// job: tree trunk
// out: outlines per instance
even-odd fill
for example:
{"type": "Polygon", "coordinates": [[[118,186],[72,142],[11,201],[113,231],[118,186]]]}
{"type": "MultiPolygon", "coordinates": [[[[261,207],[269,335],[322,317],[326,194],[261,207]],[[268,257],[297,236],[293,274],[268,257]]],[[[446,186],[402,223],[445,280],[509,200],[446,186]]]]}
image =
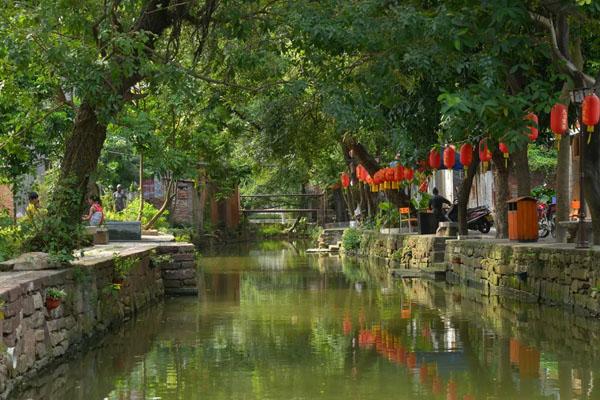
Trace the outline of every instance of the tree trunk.
{"type": "Polygon", "coordinates": [[[164,202],[160,208],[144,227],[145,231],[146,230],[152,229],[154,225],[163,213],[167,210],[170,205],[173,198],[174,198],[173,191],[173,180],[172,178],[169,184],[167,191],[164,202]]]}
{"type": "Polygon", "coordinates": [[[586,143],[584,146],[583,160],[584,172],[584,193],[586,202],[592,218],[593,244],[600,244],[600,131],[597,124],[588,145],[587,143],[589,132],[585,136],[586,143]]]}
{"type": "Polygon", "coordinates": [[[531,196],[531,181],[530,170],[528,162],[528,146],[524,145],[523,147],[512,154],[511,155],[514,167],[512,171],[517,183],[517,196],[531,196]]]}
{"type": "MultiPolygon", "coordinates": [[[[98,109],[85,97],[77,111],[71,135],[67,140],[61,165],[61,172],[48,206],[48,215],[44,228],[32,239],[30,244],[42,250],[54,252],[68,250],[78,245],[72,240],[81,221],[80,217],[84,210],[84,198],[90,177],[95,171],[106,136],[106,122],[100,122],[97,115],[98,109]]],[[[130,36],[143,31],[148,38],[145,44],[146,51],[151,55],[156,41],[165,30],[184,19],[188,14],[189,2],[176,3],[169,0],[147,0],[142,6],[138,17],[131,26],[130,36]]],[[[112,104],[109,113],[114,116],[121,110],[124,100],[131,96],[130,89],[145,77],[138,70],[133,73],[120,79],[116,79],[108,73],[104,78],[106,83],[106,95],[117,96],[118,100],[112,104]]],[[[217,5],[215,0],[207,0],[199,23],[209,32],[208,28],[217,5]]]]}
{"type": "MultiPolygon", "coordinates": [[[[556,209],[556,224],[562,221],[569,221],[571,203],[570,180],[571,156],[571,141],[568,133],[558,141],[558,148],[556,176],[556,196],[557,200],[556,209]]],[[[565,105],[569,106],[569,96],[568,87],[565,83],[562,90],[560,100],[565,105]]],[[[557,241],[560,243],[566,241],[566,231],[556,229],[557,235],[557,241]]]]}
{"type": "Polygon", "coordinates": [[[94,109],[89,103],[84,102],[78,110],[71,135],[67,141],[58,181],[54,192],[49,203],[48,212],[49,216],[58,218],[64,224],[74,226],[80,224],[80,217],[84,211],[84,198],[87,193],[88,183],[91,175],[95,172],[106,135],[106,125],[99,122],[94,109]]]}
{"type": "Polygon", "coordinates": [[[138,221],[142,221],[143,212],[144,206],[143,180],[144,178],[144,156],[143,151],[140,151],[139,175],[139,202],[140,202],[137,219],[138,221]]]}
{"type": "Polygon", "coordinates": [[[505,160],[502,153],[497,148],[492,151],[494,166],[493,175],[494,173],[494,190],[495,214],[496,238],[508,238],[508,212],[507,201],[509,198],[509,189],[508,185],[509,171],[505,163],[505,160]]]}
{"type": "MultiPolygon", "coordinates": [[[[473,161],[466,171],[466,176],[463,180],[458,193],[458,230],[460,235],[468,235],[467,218],[467,211],[469,198],[473,182],[476,175],[479,162],[479,154],[477,150],[473,151],[473,161]]],[[[477,149],[477,146],[474,147],[477,149]]]]}

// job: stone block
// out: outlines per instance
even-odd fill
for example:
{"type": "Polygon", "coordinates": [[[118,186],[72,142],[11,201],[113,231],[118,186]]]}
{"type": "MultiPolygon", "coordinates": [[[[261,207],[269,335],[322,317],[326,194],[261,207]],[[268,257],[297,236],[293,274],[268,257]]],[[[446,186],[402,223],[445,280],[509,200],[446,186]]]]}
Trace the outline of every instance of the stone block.
{"type": "Polygon", "coordinates": [[[177,253],[179,254],[175,254],[172,256],[174,261],[177,262],[190,261],[194,261],[194,254],[192,253],[177,253]]]}
{"type": "Polygon", "coordinates": [[[36,359],[38,359],[39,360],[44,358],[47,354],[47,347],[45,343],[41,341],[36,343],[35,348],[36,359]]]}
{"type": "Polygon", "coordinates": [[[141,240],[141,222],[137,221],[105,221],[105,225],[108,230],[108,235],[111,241],[130,240],[141,240]]]}
{"type": "Polygon", "coordinates": [[[18,299],[14,301],[7,304],[4,309],[4,314],[5,318],[10,318],[16,315],[22,311],[23,307],[23,303],[21,298],[18,298],[18,299]]]}
{"type": "Polygon", "coordinates": [[[580,266],[574,267],[576,266],[572,266],[570,269],[570,275],[573,279],[582,280],[588,280],[589,278],[589,270],[586,268],[580,266]]]}
{"type": "Polygon", "coordinates": [[[164,286],[166,289],[170,288],[174,288],[181,287],[183,284],[183,282],[179,280],[166,280],[165,278],[164,282],[164,286]]]}
{"type": "Polygon", "coordinates": [[[29,253],[25,253],[14,259],[1,263],[0,264],[0,270],[7,271],[5,270],[23,271],[40,270],[56,268],[60,266],[49,263],[49,256],[47,253],[39,252],[33,252],[29,253]]]}
{"type": "Polygon", "coordinates": [[[43,306],[43,299],[41,294],[39,293],[35,293],[30,297],[32,297],[34,309],[41,309],[43,306]]]}
{"type": "Polygon", "coordinates": [[[26,317],[31,315],[35,311],[35,307],[33,298],[32,296],[28,296],[23,299],[22,303],[23,307],[23,315],[26,317]]]}
{"type": "Polygon", "coordinates": [[[196,274],[194,269],[180,269],[178,270],[164,270],[163,273],[163,278],[167,280],[182,280],[187,279],[194,278],[196,274]]]}

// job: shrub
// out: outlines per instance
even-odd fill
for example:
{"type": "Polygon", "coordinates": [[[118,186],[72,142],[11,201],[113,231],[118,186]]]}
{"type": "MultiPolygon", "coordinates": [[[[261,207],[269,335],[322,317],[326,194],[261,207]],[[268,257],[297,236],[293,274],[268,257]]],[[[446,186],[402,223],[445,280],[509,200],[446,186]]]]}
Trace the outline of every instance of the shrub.
{"type": "Polygon", "coordinates": [[[400,214],[398,209],[393,203],[389,202],[381,202],[378,207],[379,209],[375,219],[375,225],[379,228],[387,228],[398,227],[400,223],[400,214]]]}
{"type": "Polygon", "coordinates": [[[136,257],[122,257],[115,252],[114,265],[114,269],[115,277],[121,279],[125,279],[128,275],[131,269],[135,267],[139,263],[140,259],[136,257]]]}
{"type": "Polygon", "coordinates": [[[285,229],[283,225],[279,224],[264,224],[259,228],[259,232],[261,236],[266,237],[272,237],[280,235],[284,233],[285,229]]]}
{"type": "MultiPolygon", "coordinates": [[[[113,211],[109,209],[105,208],[106,216],[106,220],[127,221],[133,221],[137,220],[140,202],[138,197],[127,204],[126,208],[119,213],[113,211]]],[[[158,211],[158,209],[148,202],[144,202],[144,205],[142,213],[142,225],[147,224],[150,220],[158,211]]],[[[169,224],[167,220],[168,215],[168,211],[165,211],[159,218],[154,225],[154,229],[165,229],[169,228],[169,224]]]]}
{"type": "Polygon", "coordinates": [[[361,235],[359,230],[354,228],[349,228],[344,231],[342,238],[342,246],[344,250],[348,250],[353,251],[358,250],[360,247],[361,239],[361,235]]]}

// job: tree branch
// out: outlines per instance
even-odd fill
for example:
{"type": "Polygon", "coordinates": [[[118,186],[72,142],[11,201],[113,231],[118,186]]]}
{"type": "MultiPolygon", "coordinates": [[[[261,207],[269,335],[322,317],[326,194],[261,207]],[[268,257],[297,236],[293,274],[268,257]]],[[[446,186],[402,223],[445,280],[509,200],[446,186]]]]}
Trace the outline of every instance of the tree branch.
{"type": "Polygon", "coordinates": [[[558,42],[556,30],[553,21],[549,18],[539,14],[530,11],[529,14],[532,19],[533,20],[547,29],[550,33],[551,45],[554,56],[560,62],[564,69],[564,72],[576,81],[580,81],[587,87],[595,85],[596,81],[594,78],[584,73],[568,58],[561,52],[558,42]]]}

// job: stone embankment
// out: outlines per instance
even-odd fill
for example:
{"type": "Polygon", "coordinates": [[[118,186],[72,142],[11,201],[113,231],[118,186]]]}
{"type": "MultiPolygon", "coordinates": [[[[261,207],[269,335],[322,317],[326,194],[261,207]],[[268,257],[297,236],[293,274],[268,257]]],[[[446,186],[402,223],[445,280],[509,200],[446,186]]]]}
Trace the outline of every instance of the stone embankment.
{"type": "Polygon", "coordinates": [[[573,245],[561,244],[518,244],[505,241],[456,240],[447,242],[447,281],[456,283],[460,282],[481,289],[483,293],[491,295],[500,294],[508,295],[527,301],[566,306],[581,315],[600,316],[600,251],[596,249],[575,249],[573,245]]]}
{"type": "MultiPolygon", "coordinates": [[[[81,348],[95,338],[102,336],[111,328],[129,319],[144,307],[156,302],[166,294],[197,294],[196,275],[193,245],[184,243],[158,242],[131,242],[97,246],[83,251],[83,256],[74,261],[71,267],[64,269],[48,269],[38,270],[35,263],[31,263],[34,270],[6,271],[0,273],[0,294],[3,316],[0,322],[3,340],[0,344],[0,398],[7,398],[11,391],[27,379],[34,377],[41,370],[53,364],[66,354],[81,348]],[[64,290],[66,296],[57,308],[49,310],[46,305],[49,289],[64,290]],[[128,266],[126,275],[122,281],[117,277],[118,263],[128,266]]],[[[10,262],[3,265],[4,269],[12,267],[10,262]]]]}
{"type": "Polygon", "coordinates": [[[359,249],[354,251],[342,250],[346,254],[350,253],[383,261],[378,263],[399,276],[437,276],[444,275],[447,282],[476,288],[484,295],[501,295],[515,298],[522,302],[534,302],[565,307],[582,316],[600,316],[600,248],[575,249],[573,244],[530,243],[526,244],[485,238],[461,240],[431,235],[399,234],[383,234],[371,231],[362,231],[359,249]],[[412,271],[421,272],[416,275],[412,271]]]}
{"type": "Polygon", "coordinates": [[[438,237],[434,235],[398,234],[385,234],[373,231],[362,231],[361,235],[360,246],[356,251],[349,251],[345,250],[346,253],[354,253],[360,256],[367,257],[371,259],[375,259],[384,264],[391,270],[404,269],[409,269],[420,272],[426,275],[433,275],[445,271],[446,267],[445,262],[445,242],[449,239],[446,237],[438,237]]]}

